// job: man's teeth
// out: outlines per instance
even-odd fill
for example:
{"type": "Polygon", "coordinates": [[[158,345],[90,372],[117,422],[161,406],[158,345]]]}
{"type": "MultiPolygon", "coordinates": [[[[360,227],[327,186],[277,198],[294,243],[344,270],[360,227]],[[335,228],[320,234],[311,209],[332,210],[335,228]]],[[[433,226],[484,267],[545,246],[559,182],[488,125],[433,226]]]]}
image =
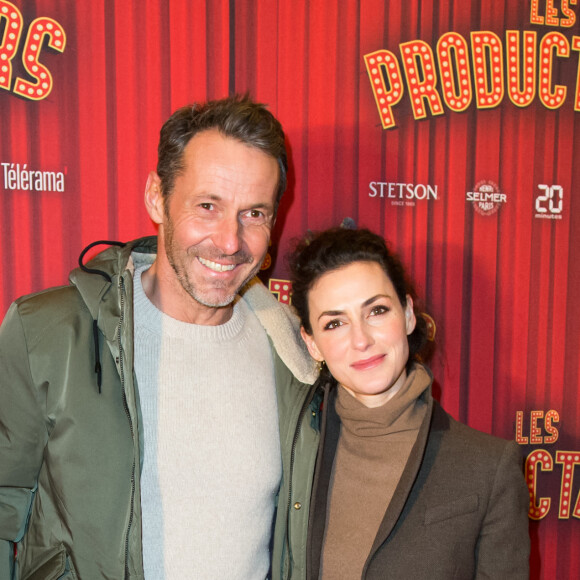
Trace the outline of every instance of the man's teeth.
{"type": "Polygon", "coordinates": [[[198,256],[198,260],[205,266],[209,268],[214,271],[219,272],[230,271],[234,269],[235,265],[233,264],[229,265],[225,265],[221,264],[199,257],[198,256]]]}

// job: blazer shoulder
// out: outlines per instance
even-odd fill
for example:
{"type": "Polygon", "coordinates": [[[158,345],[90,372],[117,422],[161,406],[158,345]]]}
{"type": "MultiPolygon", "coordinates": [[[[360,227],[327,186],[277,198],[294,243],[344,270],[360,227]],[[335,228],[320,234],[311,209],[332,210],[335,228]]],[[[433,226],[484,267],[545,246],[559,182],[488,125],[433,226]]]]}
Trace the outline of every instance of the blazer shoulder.
{"type": "Polygon", "coordinates": [[[497,461],[505,454],[511,455],[519,461],[521,454],[519,446],[513,440],[509,440],[474,429],[456,420],[443,409],[439,403],[435,402],[431,429],[432,435],[439,434],[443,445],[458,454],[464,453],[475,459],[482,460],[486,457],[497,461]]]}

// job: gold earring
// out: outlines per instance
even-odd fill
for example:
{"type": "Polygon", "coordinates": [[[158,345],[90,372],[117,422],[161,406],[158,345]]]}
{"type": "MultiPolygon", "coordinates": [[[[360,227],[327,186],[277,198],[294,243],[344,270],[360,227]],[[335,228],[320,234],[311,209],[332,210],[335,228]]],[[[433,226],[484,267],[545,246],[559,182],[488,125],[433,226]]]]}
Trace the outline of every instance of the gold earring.
{"type": "Polygon", "coordinates": [[[318,373],[322,372],[322,371],[326,365],[325,361],[323,360],[321,361],[317,361],[317,367],[318,373]]]}

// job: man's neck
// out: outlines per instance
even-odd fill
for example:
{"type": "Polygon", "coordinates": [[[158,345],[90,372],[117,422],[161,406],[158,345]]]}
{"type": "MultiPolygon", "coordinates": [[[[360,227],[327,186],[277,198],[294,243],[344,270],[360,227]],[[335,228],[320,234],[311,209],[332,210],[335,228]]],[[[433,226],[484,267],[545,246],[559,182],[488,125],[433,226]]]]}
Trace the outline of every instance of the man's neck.
{"type": "Polygon", "coordinates": [[[203,325],[220,325],[225,323],[231,318],[233,311],[233,303],[223,307],[212,307],[202,304],[189,295],[174,276],[168,276],[160,273],[157,261],[142,275],[142,283],[144,291],[150,301],[163,313],[175,319],[192,324],[203,325]]]}

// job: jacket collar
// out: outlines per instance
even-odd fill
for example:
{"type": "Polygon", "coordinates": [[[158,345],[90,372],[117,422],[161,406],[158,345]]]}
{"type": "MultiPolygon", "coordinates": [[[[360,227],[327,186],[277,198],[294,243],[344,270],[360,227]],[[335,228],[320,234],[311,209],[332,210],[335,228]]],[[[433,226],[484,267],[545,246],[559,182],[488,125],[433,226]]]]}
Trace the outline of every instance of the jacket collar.
{"type": "MultiPolygon", "coordinates": [[[[119,284],[119,278],[124,277],[127,293],[126,300],[132,300],[132,277],[135,267],[145,262],[153,263],[157,250],[157,237],[151,236],[131,241],[121,247],[113,246],[100,253],[86,264],[93,272],[77,268],[71,272],[69,279],[78,289],[94,320],[98,321],[99,327],[109,341],[114,340],[121,311],[121,298],[119,284]],[[105,275],[99,275],[95,270],[105,275]]],[[[288,306],[281,304],[258,279],[254,278],[240,292],[241,297],[256,315],[272,342],[280,358],[298,380],[312,385],[317,377],[316,362],[311,358],[300,335],[300,327],[298,319],[288,306]]]]}

